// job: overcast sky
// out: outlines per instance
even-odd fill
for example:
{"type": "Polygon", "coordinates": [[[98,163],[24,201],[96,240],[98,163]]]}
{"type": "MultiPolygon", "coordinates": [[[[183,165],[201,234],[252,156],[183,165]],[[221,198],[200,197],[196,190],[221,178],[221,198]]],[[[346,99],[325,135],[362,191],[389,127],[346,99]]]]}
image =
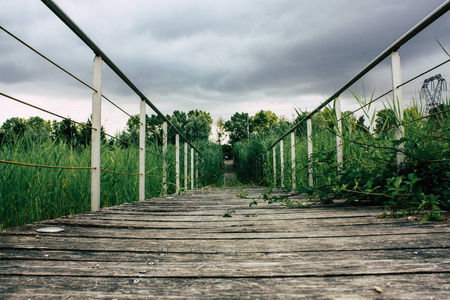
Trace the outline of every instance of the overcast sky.
{"type": "MultiPolygon", "coordinates": [[[[310,111],[330,96],[396,40],[445,1],[438,0],[193,0],[59,0],[55,1],[164,114],[171,114],[173,110],[201,109],[211,113],[216,122],[220,116],[227,120],[236,112],[247,112],[253,115],[261,109],[269,109],[292,120],[295,108],[310,111]]],[[[0,91],[78,121],[86,121],[91,111],[91,91],[47,62],[0,30],[0,91]]],[[[39,0],[0,0],[0,24],[36,49],[91,85],[93,53],[39,0]]],[[[448,13],[399,50],[402,60],[402,77],[406,80],[447,59],[436,38],[450,51],[450,20],[448,13]]],[[[103,94],[133,115],[139,112],[139,98],[104,65],[103,94]]],[[[363,83],[368,95],[375,90],[377,95],[390,89],[390,67],[388,59],[352,88],[361,94],[363,83]]],[[[0,124],[10,117],[28,117],[38,115],[50,120],[57,119],[0,96],[0,124]]],[[[102,119],[110,135],[124,128],[128,116],[103,101],[102,119]]],[[[450,80],[450,66],[446,65],[404,87],[405,99],[416,95],[424,79],[439,73],[450,80]]],[[[342,97],[344,110],[358,107],[347,92],[342,97]]]]}

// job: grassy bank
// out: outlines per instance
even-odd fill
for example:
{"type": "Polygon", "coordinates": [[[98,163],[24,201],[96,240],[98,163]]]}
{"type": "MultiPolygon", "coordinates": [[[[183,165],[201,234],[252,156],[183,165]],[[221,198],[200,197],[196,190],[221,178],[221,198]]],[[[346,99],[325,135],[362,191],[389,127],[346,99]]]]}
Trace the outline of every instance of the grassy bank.
{"type": "MultiPolygon", "coordinates": [[[[342,120],[343,126],[344,162],[339,173],[336,158],[336,147],[337,121],[335,117],[325,117],[334,115],[334,107],[329,107],[313,117],[313,155],[310,161],[307,156],[307,147],[306,128],[300,127],[295,133],[295,147],[296,165],[294,171],[291,166],[291,141],[289,136],[284,139],[284,186],[289,189],[292,185],[292,171],[296,174],[296,190],[325,203],[331,202],[334,198],[345,198],[349,202],[365,200],[386,206],[387,214],[382,216],[402,216],[419,213],[426,213],[423,220],[437,220],[442,218],[438,211],[450,208],[450,106],[448,101],[429,112],[424,112],[422,103],[413,101],[412,105],[404,110],[402,123],[405,129],[405,137],[400,141],[395,141],[394,132],[399,118],[387,103],[384,109],[374,113],[363,99],[357,98],[365,117],[367,127],[358,124],[355,117],[350,113],[342,120]],[[397,147],[402,143],[405,162],[398,170],[396,163],[397,147]],[[308,166],[309,161],[313,167],[314,187],[309,187],[308,178],[309,174],[308,166]]],[[[267,147],[277,140],[277,135],[270,134],[265,136],[255,136],[251,141],[237,143],[234,150],[238,163],[238,172],[241,180],[263,184],[269,187],[274,187],[273,157],[272,150],[266,152],[267,147]]],[[[281,186],[280,163],[280,145],[276,145],[277,185],[281,186]]]]}
{"type": "MultiPolygon", "coordinates": [[[[90,211],[90,169],[67,169],[38,167],[0,163],[0,228],[12,227],[48,219],[90,211]]],[[[59,166],[81,168],[90,166],[90,148],[81,146],[72,147],[64,143],[58,143],[48,139],[38,141],[25,138],[16,139],[13,143],[6,143],[0,147],[0,159],[6,161],[24,163],[43,166],[59,166]]],[[[134,175],[116,174],[102,170],[101,179],[101,206],[106,207],[139,200],[139,193],[138,189],[139,181],[138,176],[134,175]]],[[[131,147],[127,148],[105,144],[102,148],[102,169],[122,173],[139,174],[139,154],[137,149],[131,147]]],[[[197,145],[204,155],[200,165],[199,180],[201,185],[211,185],[221,181],[221,154],[216,152],[217,145],[206,142],[202,142],[197,145]]],[[[151,153],[146,153],[146,198],[162,195],[163,190],[162,173],[162,150],[160,146],[148,145],[148,149],[151,153]]],[[[175,149],[174,145],[169,145],[168,154],[168,193],[175,193],[175,149]]],[[[184,177],[184,158],[181,154],[181,177],[184,177]]],[[[190,160],[188,172],[190,179],[190,160]]],[[[184,181],[180,179],[182,187],[184,181]]]]}

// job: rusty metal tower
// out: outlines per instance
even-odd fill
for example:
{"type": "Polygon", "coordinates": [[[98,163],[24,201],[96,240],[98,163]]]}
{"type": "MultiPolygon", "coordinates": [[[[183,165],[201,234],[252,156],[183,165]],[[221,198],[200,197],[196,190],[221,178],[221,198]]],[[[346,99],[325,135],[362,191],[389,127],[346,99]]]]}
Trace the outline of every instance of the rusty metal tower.
{"type": "Polygon", "coordinates": [[[436,75],[431,77],[425,80],[422,86],[420,93],[422,99],[425,99],[426,107],[427,112],[430,112],[431,109],[438,106],[438,105],[442,104],[442,91],[447,91],[447,85],[445,80],[440,73],[436,75]]]}

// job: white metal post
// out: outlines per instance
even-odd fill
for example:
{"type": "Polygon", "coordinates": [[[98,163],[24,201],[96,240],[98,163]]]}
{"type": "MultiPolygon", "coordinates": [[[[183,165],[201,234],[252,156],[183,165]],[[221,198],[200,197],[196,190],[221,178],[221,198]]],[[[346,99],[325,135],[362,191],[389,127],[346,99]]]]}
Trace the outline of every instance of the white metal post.
{"type": "Polygon", "coordinates": [[[283,140],[281,140],[280,143],[280,165],[281,169],[280,173],[281,179],[281,187],[284,188],[284,147],[283,140]]]}
{"type": "Polygon", "coordinates": [[[167,135],[168,137],[167,123],[165,120],[163,123],[163,167],[162,165],[163,171],[163,185],[164,195],[167,195],[168,191],[167,186],[167,156],[168,140],[167,135]]]}
{"type": "Polygon", "coordinates": [[[204,157],[201,157],[201,168],[203,181],[202,185],[205,185],[206,183],[206,177],[205,166],[204,168],[205,164],[205,161],[204,157]]]}
{"type": "MultiPolygon", "coordinates": [[[[391,69],[392,75],[393,97],[393,106],[396,116],[397,122],[395,129],[395,139],[398,140],[403,139],[405,135],[404,128],[402,124],[403,120],[403,111],[402,88],[398,86],[401,84],[401,67],[400,56],[398,52],[394,51],[391,55],[391,69]]],[[[404,147],[403,143],[397,146],[397,156],[396,154],[397,162],[397,170],[399,170],[404,162],[405,158],[403,151],[404,147]]]]}
{"type": "MultiPolygon", "coordinates": [[[[337,123],[337,129],[338,131],[336,135],[336,142],[337,152],[336,156],[338,167],[337,169],[338,173],[342,170],[343,162],[343,150],[342,137],[343,131],[342,127],[341,110],[341,105],[340,98],[338,97],[336,98],[335,99],[335,111],[337,123]]],[[[342,175],[338,174],[338,178],[342,175]]]]}
{"type": "Polygon", "coordinates": [[[196,158],[195,163],[196,164],[195,171],[195,182],[198,184],[195,186],[200,187],[198,179],[198,175],[200,164],[199,166],[198,152],[196,152],[195,155],[196,158]]]}
{"type": "Polygon", "coordinates": [[[140,144],[139,151],[139,174],[140,172],[139,179],[139,200],[141,201],[145,200],[145,176],[146,170],[145,166],[146,158],[146,150],[145,152],[146,146],[146,102],[142,99],[140,103],[140,133],[139,146],[140,144]]]}
{"type": "Polygon", "coordinates": [[[295,168],[296,170],[295,153],[295,133],[293,132],[291,132],[291,159],[292,177],[292,190],[295,191],[296,189],[296,175],[295,168]]]}
{"type": "Polygon", "coordinates": [[[191,147],[191,190],[195,189],[194,188],[194,149],[195,148],[191,147]]]}
{"type": "Polygon", "coordinates": [[[274,187],[278,186],[277,185],[277,172],[276,155],[276,149],[275,145],[272,149],[273,155],[273,173],[274,187]]]}
{"type": "Polygon", "coordinates": [[[312,155],[313,151],[312,136],[312,123],[311,119],[307,119],[307,127],[308,147],[308,157],[309,165],[308,163],[309,182],[309,186],[312,187],[314,186],[313,173],[312,155]]]}
{"type": "Polygon", "coordinates": [[[188,190],[188,144],[185,140],[184,145],[184,189],[187,190],[188,190]]]}
{"type": "Polygon", "coordinates": [[[92,98],[92,127],[95,129],[91,129],[91,165],[93,168],[91,171],[91,211],[98,211],[100,208],[100,185],[101,169],[100,171],[101,163],[101,110],[102,88],[102,57],[98,55],[94,57],[93,70],[93,86],[94,90],[92,98]]]}
{"type": "Polygon", "coordinates": [[[180,151],[179,138],[179,134],[177,133],[175,137],[176,141],[175,140],[176,154],[176,194],[179,194],[180,192],[180,151]]]}

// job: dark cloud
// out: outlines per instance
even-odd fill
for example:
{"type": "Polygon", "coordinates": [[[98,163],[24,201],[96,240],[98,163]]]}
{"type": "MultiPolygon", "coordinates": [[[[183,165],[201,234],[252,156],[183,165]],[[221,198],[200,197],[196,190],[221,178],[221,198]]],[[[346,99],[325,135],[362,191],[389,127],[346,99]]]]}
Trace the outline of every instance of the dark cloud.
{"type": "MultiPolygon", "coordinates": [[[[327,97],[350,79],[382,51],[419,21],[441,4],[443,0],[383,0],[363,1],[359,0],[277,1],[197,1],[128,1],[122,0],[74,1],[56,1],[70,16],[108,55],[136,85],[166,109],[184,107],[188,110],[200,105],[206,110],[222,103],[227,104],[258,101],[283,102],[310,95],[327,97]]],[[[33,0],[3,1],[0,16],[3,26],[28,42],[34,47],[86,81],[91,82],[93,53],[41,3],[33,0]]],[[[16,42],[0,31],[0,88],[9,88],[16,83],[52,81],[55,89],[63,91],[67,86],[83,88],[16,42]]],[[[445,55],[436,42],[435,37],[450,49],[450,21],[445,16],[400,50],[405,62],[416,62],[415,69],[435,62],[423,57],[439,57],[439,63],[445,55]]],[[[125,104],[133,98],[132,92],[105,66],[104,90],[119,103],[125,104]]],[[[365,78],[368,86],[376,86],[378,82],[386,83],[386,67],[381,67],[365,78]]]]}

